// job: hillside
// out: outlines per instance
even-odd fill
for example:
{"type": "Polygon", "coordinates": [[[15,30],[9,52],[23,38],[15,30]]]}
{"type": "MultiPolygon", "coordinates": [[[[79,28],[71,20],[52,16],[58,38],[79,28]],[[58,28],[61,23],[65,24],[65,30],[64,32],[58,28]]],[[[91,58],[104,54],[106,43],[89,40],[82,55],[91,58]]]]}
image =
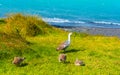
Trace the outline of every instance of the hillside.
{"type": "Polygon", "coordinates": [[[83,33],[75,33],[74,31],[71,37],[71,43],[69,47],[67,49],[65,53],[67,54],[67,63],[59,63],[58,61],[58,57],[61,52],[57,52],[56,49],[58,45],[62,42],[67,39],[68,32],[53,27],[43,21],[39,18],[33,16],[18,14],[13,14],[4,19],[0,19],[0,61],[0,67],[1,65],[0,71],[0,75],[119,75],[120,73],[120,39],[117,37],[111,37],[96,35],[97,36],[90,35],[83,33]],[[26,58],[21,67],[18,67],[12,64],[12,61],[15,56],[19,56],[24,57],[26,58]],[[83,60],[85,62],[85,66],[75,66],[74,64],[74,60],[75,62],[76,58],[83,60]]]}

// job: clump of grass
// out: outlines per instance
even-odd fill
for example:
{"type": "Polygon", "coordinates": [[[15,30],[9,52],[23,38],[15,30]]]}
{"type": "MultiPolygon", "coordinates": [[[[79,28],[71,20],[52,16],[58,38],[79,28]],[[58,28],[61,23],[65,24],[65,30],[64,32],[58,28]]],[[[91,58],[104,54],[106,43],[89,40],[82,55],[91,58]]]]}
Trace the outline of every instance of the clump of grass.
{"type": "Polygon", "coordinates": [[[17,36],[10,35],[0,32],[0,42],[1,40],[0,44],[2,45],[0,48],[5,47],[3,46],[10,48],[19,48],[24,46],[25,45],[29,44],[29,42],[24,38],[17,36]]]}
{"type": "Polygon", "coordinates": [[[14,34],[24,36],[22,37],[29,36],[34,36],[40,34],[47,34],[52,31],[53,27],[49,25],[41,19],[35,16],[32,16],[20,14],[19,13],[17,14],[12,14],[8,16],[5,20],[6,23],[5,28],[5,33],[10,34],[14,34]]]}
{"type": "Polygon", "coordinates": [[[1,24],[5,23],[4,19],[0,19],[0,24],[1,24]]]}

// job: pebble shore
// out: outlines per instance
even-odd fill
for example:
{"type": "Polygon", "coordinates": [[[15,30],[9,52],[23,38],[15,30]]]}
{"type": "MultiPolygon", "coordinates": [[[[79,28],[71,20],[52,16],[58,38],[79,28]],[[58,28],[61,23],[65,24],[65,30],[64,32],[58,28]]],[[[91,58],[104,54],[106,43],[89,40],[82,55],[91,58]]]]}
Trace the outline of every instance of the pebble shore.
{"type": "Polygon", "coordinates": [[[78,27],[70,26],[54,26],[68,31],[78,32],[82,32],[94,35],[98,35],[111,36],[115,36],[120,37],[120,28],[107,28],[93,27],[84,27],[76,26],[78,27]]]}

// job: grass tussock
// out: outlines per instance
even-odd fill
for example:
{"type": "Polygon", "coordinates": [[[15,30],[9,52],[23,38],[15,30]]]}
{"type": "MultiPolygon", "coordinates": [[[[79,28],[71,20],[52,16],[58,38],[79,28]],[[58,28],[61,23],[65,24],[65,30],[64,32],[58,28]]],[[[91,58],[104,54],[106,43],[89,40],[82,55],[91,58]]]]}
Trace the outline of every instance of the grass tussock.
{"type": "Polygon", "coordinates": [[[1,65],[0,71],[0,75],[119,75],[120,73],[120,39],[116,37],[96,36],[89,35],[84,33],[73,33],[71,36],[71,43],[69,47],[67,49],[65,53],[67,54],[67,62],[69,63],[59,63],[58,58],[58,57],[60,53],[56,51],[57,46],[62,42],[67,39],[68,32],[63,31],[59,29],[49,26],[48,24],[44,22],[40,19],[36,17],[26,15],[16,14],[15,15],[11,15],[7,18],[2,20],[0,26],[0,67],[1,65]],[[17,67],[11,63],[13,59],[14,56],[19,56],[24,57],[26,58],[23,64],[28,64],[20,67],[17,67]],[[85,62],[85,66],[75,66],[74,64],[74,60],[75,62],[76,58],[83,60],[85,62]],[[30,25],[30,30],[26,28],[29,28],[30,25]],[[6,28],[3,30],[4,26],[6,28]],[[44,37],[43,33],[44,34],[46,35],[44,37]],[[34,36],[37,35],[39,36],[34,36]]]}
{"type": "Polygon", "coordinates": [[[49,33],[54,31],[54,28],[46,23],[41,19],[35,16],[24,15],[20,14],[12,14],[8,16],[5,20],[6,24],[4,28],[5,29],[5,33],[10,34],[15,34],[23,36],[34,36],[40,34],[49,34],[49,33]]]}

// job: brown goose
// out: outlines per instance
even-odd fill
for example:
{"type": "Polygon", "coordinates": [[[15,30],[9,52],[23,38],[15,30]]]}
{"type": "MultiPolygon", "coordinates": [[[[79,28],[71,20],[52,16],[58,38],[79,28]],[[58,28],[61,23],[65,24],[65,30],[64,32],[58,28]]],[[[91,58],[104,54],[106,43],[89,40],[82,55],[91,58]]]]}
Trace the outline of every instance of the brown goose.
{"type": "Polygon", "coordinates": [[[64,50],[65,52],[65,50],[70,44],[70,37],[72,34],[73,33],[69,33],[68,36],[68,40],[67,40],[59,45],[56,50],[59,51],[60,50],[64,50]]]}
{"type": "Polygon", "coordinates": [[[14,57],[14,59],[12,63],[16,65],[20,65],[25,58],[23,57],[24,58],[20,57],[14,57]]]}
{"type": "Polygon", "coordinates": [[[60,54],[59,57],[59,62],[65,62],[67,57],[66,54],[60,54]]]}
{"type": "Polygon", "coordinates": [[[85,63],[81,60],[76,59],[75,64],[77,66],[85,66],[85,63]]]}

